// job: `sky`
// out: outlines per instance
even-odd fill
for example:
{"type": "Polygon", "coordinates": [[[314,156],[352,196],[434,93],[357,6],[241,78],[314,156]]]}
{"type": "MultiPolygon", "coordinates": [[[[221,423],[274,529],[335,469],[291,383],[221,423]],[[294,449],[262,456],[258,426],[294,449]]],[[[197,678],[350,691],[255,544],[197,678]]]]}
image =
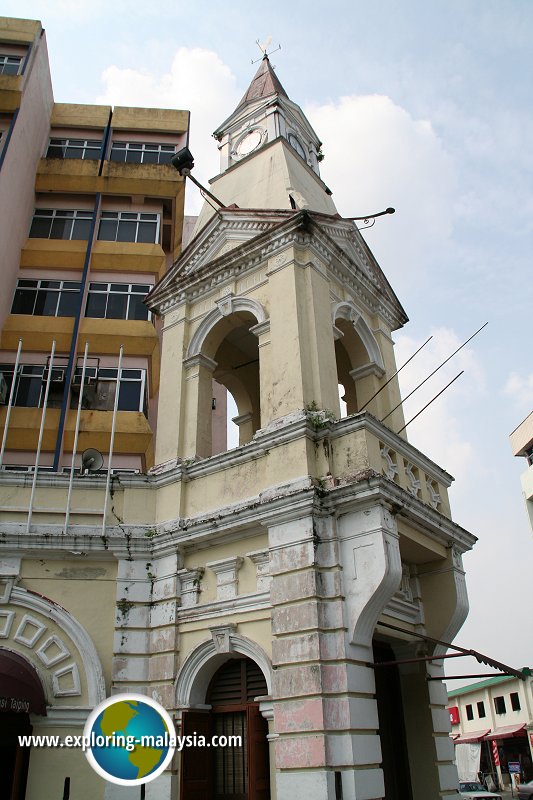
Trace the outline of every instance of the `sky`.
{"type": "MultiPolygon", "coordinates": [[[[56,101],[191,109],[190,147],[196,159],[195,176],[204,182],[218,173],[218,152],[211,132],[233,111],[258,67],[250,62],[262,56],[256,42],[272,37],[271,62],[290,98],[302,107],[323,143],[322,175],[341,214],[356,217],[394,206],[396,214],[381,218],[364,234],[411,320],[395,336],[397,365],[401,365],[431,334],[432,341],[399,375],[406,394],[485,322],[489,325],[404,405],[408,421],[463,368],[465,373],[407,429],[409,439],[455,477],[450,496],[455,521],[479,537],[475,549],[464,557],[470,605],[469,618],[454,641],[516,667],[533,664],[533,629],[530,610],[533,541],[518,480],[526,461],[512,456],[508,435],[533,409],[533,360],[531,355],[533,219],[533,114],[531,96],[533,73],[533,4],[528,0],[381,0],[373,4],[361,0],[251,3],[240,0],[227,4],[197,0],[152,6],[132,0],[47,0],[3,0],[3,15],[41,19],[46,30],[56,101]]],[[[194,186],[188,185],[187,212],[197,214],[201,202],[194,186]]],[[[451,673],[480,671],[474,661],[453,660],[451,673]]]]}

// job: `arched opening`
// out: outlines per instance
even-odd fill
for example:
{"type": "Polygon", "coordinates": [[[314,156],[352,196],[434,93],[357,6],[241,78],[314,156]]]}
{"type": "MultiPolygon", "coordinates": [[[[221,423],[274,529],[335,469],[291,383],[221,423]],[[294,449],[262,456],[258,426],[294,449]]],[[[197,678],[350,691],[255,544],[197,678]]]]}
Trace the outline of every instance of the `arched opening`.
{"type": "Polygon", "coordinates": [[[250,329],[258,323],[253,314],[247,311],[238,311],[220,320],[210,331],[203,344],[202,353],[217,363],[212,376],[213,380],[212,453],[222,452],[232,446],[244,445],[249,442],[261,425],[260,410],[259,350],[257,337],[250,329]],[[228,424],[227,408],[236,410],[228,424]],[[238,438],[232,428],[232,422],[237,426],[238,438]]]}
{"type": "Polygon", "coordinates": [[[352,323],[342,318],[334,323],[343,336],[335,341],[335,348],[338,383],[344,388],[343,399],[346,405],[346,416],[358,412],[358,401],[356,385],[351,372],[369,361],[368,354],[361,340],[356,333],[352,323]]]}
{"type": "Polygon", "coordinates": [[[377,379],[385,374],[382,355],[375,337],[365,321],[351,303],[340,303],[333,309],[333,322],[336,334],[335,349],[338,385],[344,391],[340,394],[341,404],[341,417],[356,414],[375,391],[377,379]]]}
{"type": "Polygon", "coordinates": [[[0,655],[0,774],[2,778],[0,782],[0,800],[24,800],[25,795],[30,753],[30,747],[21,747],[18,736],[31,735],[30,713],[46,715],[46,702],[43,688],[35,669],[21,656],[11,651],[2,649],[0,655]]]}
{"type": "Polygon", "coordinates": [[[260,711],[258,698],[269,694],[264,674],[257,663],[246,657],[230,657],[213,674],[205,694],[205,704],[211,706],[209,710],[183,712],[182,735],[204,735],[209,742],[214,735],[222,745],[209,748],[186,748],[182,751],[181,792],[182,800],[265,800],[270,797],[268,740],[268,726],[260,711]]]}

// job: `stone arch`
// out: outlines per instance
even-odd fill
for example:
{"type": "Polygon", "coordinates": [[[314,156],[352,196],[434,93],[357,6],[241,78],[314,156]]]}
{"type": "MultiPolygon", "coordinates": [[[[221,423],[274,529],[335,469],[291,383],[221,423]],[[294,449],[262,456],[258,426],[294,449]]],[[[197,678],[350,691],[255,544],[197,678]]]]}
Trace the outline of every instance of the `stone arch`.
{"type": "Polygon", "coordinates": [[[36,670],[43,683],[48,703],[54,706],[54,699],[63,696],[82,696],[77,662],[82,665],[87,689],[87,702],[92,708],[106,698],[105,684],[101,662],[91,638],[83,626],[63,608],[46,598],[15,586],[10,593],[8,603],[0,607],[0,621],[2,629],[1,645],[11,649],[25,658],[36,670]],[[73,644],[79,655],[79,659],[74,659],[63,641],[56,635],[48,633],[44,624],[36,617],[32,618],[32,612],[52,621],[63,631],[73,644]],[[76,691],[65,691],[61,689],[61,680],[68,672],[71,676],[76,691]],[[25,612],[15,631],[15,617],[17,608],[25,612]]]}
{"type": "Polygon", "coordinates": [[[175,682],[176,692],[176,703],[178,707],[192,707],[205,704],[205,694],[211,679],[219,667],[234,653],[244,655],[254,661],[260,668],[265,678],[270,695],[272,691],[272,671],[271,662],[268,656],[260,646],[248,638],[229,631],[226,637],[227,646],[220,647],[215,644],[215,637],[201,643],[189,653],[178,674],[175,682]]]}
{"type": "Polygon", "coordinates": [[[260,303],[249,298],[230,294],[217,302],[217,308],[212,310],[202,321],[191,339],[187,352],[186,359],[191,358],[200,354],[206,339],[209,334],[218,323],[225,318],[233,314],[240,312],[246,312],[254,316],[258,325],[267,321],[267,315],[265,309],[260,303]]]}
{"type": "Polygon", "coordinates": [[[193,394],[194,413],[188,423],[189,429],[195,431],[194,455],[202,457],[207,457],[227,450],[227,417],[224,411],[229,393],[235,402],[238,412],[233,418],[238,428],[238,445],[244,445],[251,441],[255,432],[261,428],[261,373],[259,337],[269,325],[264,306],[248,297],[235,296],[230,293],[216,303],[216,307],[202,321],[190,340],[184,364],[192,376],[189,388],[193,394]],[[213,405],[212,398],[218,398],[218,406],[223,412],[216,414],[217,404],[213,405]]]}
{"type": "Polygon", "coordinates": [[[332,313],[332,320],[334,327],[337,319],[342,319],[351,322],[356,332],[360,338],[367,352],[369,364],[376,366],[380,370],[384,371],[384,364],[380,348],[376,339],[373,333],[357,308],[353,303],[345,301],[337,303],[333,308],[332,313]]]}

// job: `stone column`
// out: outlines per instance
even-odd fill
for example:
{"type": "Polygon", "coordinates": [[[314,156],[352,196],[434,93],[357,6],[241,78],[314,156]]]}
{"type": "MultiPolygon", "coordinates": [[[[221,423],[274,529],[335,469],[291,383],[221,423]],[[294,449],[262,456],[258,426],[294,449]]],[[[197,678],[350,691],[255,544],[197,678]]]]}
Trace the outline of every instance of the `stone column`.
{"type": "Polygon", "coordinates": [[[212,440],[211,436],[212,420],[212,377],[217,365],[215,361],[201,354],[190,357],[183,362],[185,372],[185,412],[183,420],[183,451],[179,454],[186,458],[193,458],[197,456],[204,458],[212,455],[212,440]]]}
{"type": "Polygon", "coordinates": [[[184,317],[184,304],[165,315],[162,336],[161,365],[161,375],[165,375],[165,380],[160,384],[158,404],[158,415],[160,420],[164,420],[165,428],[165,436],[156,436],[155,447],[155,463],[160,464],[176,458],[180,455],[180,418],[182,413],[181,404],[183,392],[183,368],[182,364],[184,348],[184,337],[186,324],[184,317]]]}
{"type": "Polygon", "coordinates": [[[275,742],[276,789],[278,800],[292,800],[296,797],[304,797],[308,800],[335,800],[335,777],[331,759],[333,754],[329,731],[339,727],[339,720],[342,716],[338,698],[329,695],[328,685],[335,691],[343,668],[337,666],[344,656],[344,631],[337,555],[330,522],[310,517],[290,520],[269,528],[270,561],[272,577],[273,687],[274,727],[279,737],[275,742]]]}
{"type": "Polygon", "coordinates": [[[271,355],[270,320],[267,320],[250,328],[250,331],[258,338],[259,370],[259,377],[260,385],[259,389],[260,409],[260,427],[263,428],[272,420],[273,416],[270,402],[269,401],[271,391],[273,376],[272,371],[276,369],[272,364],[271,355]]]}

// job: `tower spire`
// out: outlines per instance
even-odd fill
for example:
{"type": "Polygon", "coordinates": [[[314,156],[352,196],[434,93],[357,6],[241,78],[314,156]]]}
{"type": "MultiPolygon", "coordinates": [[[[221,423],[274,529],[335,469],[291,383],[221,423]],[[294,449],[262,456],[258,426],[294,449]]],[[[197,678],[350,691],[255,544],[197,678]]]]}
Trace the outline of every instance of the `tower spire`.
{"type": "Polygon", "coordinates": [[[276,94],[284,96],[288,99],[287,93],[276,75],[266,52],[263,56],[259,67],[247,90],[236,109],[236,112],[250,103],[276,94]]]}

